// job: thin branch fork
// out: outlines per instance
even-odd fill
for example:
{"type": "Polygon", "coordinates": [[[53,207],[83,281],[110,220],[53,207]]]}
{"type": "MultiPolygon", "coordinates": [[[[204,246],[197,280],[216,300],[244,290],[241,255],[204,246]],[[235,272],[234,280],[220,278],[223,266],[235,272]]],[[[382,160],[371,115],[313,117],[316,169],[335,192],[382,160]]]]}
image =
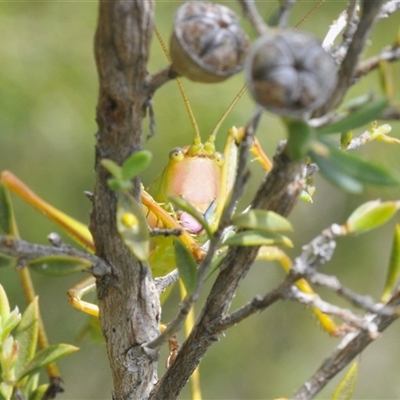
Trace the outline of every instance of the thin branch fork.
{"type": "MultiPolygon", "coordinates": [[[[332,378],[343,369],[371,343],[375,340],[375,336],[371,336],[368,331],[358,331],[347,334],[342,340],[329,358],[324,361],[312,377],[300,387],[296,393],[292,398],[294,400],[307,400],[312,398],[321,391],[332,378]]],[[[395,313],[391,315],[381,315],[377,316],[371,315],[371,322],[377,326],[377,333],[382,332],[391,324],[398,319],[399,315],[395,313]]],[[[398,287],[387,305],[394,308],[400,307],[400,287],[398,287]]]]}
{"type": "Polygon", "coordinates": [[[370,58],[359,63],[355,72],[355,78],[358,78],[362,76],[367,74],[373,70],[379,67],[379,66],[382,61],[393,62],[400,60],[400,49],[399,45],[393,45],[383,49],[379,54],[370,58]]]}
{"type": "Polygon", "coordinates": [[[74,248],[68,245],[64,244],[57,246],[33,244],[18,238],[0,235],[0,253],[2,253],[19,259],[19,265],[24,265],[25,262],[39,258],[51,256],[67,256],[80,258],[91,262],[97,269],[105,274],[110,272],[110,266],[102,259],[89,253],[74,248]]]}
{"type": "MultiPolygon", "coordinates": [[[[342,63],[338,72],[338,85],[328,102],[315,113],[316,116],[320,116],[324,115],[330,110],[340,103],[345,94],[354,81],[354,74],[360,57],[372,30],[372,28],[377,19],[383,4],[383,0],[378,0],[370,1],[364,0],[360,20],[357,27],[342,63]]],[[[356,3],[351,1],[349,7],[356,3]]],[[[349,11],[348,15],[352,15],[349,11]]]]}
{"type": "Polygon", "coordinates": [[[330,229],[326,229],[323,233],[314,239],[308,244],[303,247],[302,254],[296,258],[292,267],[288,274],[280,285],[270,292],[263,296],[256,296],[247,304],[225,317],[215,323],[215,331],[219,333],[236,324],[258,311],[262,311],[280,299],[294,299],[294,291],[293,286],[297,281],[305,276],[306,271],[310,270],[314,270],[318,267],[331,259],[334,250],[336,246],[334,240],[341,233],[335,224],[330,229]]]}

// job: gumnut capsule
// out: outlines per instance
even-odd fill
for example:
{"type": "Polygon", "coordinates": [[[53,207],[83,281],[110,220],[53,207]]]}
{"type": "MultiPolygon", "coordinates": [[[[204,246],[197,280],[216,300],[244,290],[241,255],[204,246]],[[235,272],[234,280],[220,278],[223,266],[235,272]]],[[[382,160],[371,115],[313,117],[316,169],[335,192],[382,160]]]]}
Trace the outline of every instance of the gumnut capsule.
{"type": "Polygon", "coordinates": [[[336,65],[331,55],[324,51],[319,41],[313,35],[296,30],[282,30],[278,31],[270,31],[258,39],[254,44],[251,50],[245,67],[247,84],[255,101],[269,111],[279,114],[294,117],[302,117],[305,113],[313,111],[325,103],[330,96],[337,83],[337,70],[336,65]]]}
{"type": "Polygon", "coordinates": [[[242,70],[250,47],[248,38],[240,26],[238,17],[227,7],[209,2],[190,1],[183,4],[178,10],[175,17],[174,27],[170,43],[170,51],[173,67],[175,71],[191,80],[206,83],[220,82],[242,70]]]}

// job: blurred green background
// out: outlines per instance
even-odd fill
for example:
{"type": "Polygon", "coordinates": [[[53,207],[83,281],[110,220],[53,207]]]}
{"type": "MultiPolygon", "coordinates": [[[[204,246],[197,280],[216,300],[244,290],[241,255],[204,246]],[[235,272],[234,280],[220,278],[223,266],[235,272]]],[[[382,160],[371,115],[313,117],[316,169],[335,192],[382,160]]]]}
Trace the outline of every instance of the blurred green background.
{"type": "MultiPolygon", "coordinates": [[[[44,198],[69,214],[85,222],[89,220],[90,204],[82,192],[93,188],[93,164],[97,79],[93,55],[93,40],[98,6],[96,1],[58,2],[2,2],[0,9],[0,169],[10,169],[44,198]]],[[[311,375],[339,341],[331,338],[322,330],[309,310],[298,304],[281,302],[230,330],[209,350],[201,365],[204,399],[266,399],[283,396],[288,397],[311,375]]],[[[85,339],[77,343],[76,336],[87,318],[68,305],[66,290],[84,276],[50,278],[34,274],[44,318],[51,341],[77,344],[82,350],[59,363],[67,391],[59,399],[106,399],[111,397],[111,379],[104,345],[85,339]]],[[[338,277],[353,290],[379,298],[382,292],[392,235],[397,216],[391,223],[369,234],[340,241],[334,258],[323,270],[338,277]]],[[[400,189],[368,188],[363,195],[348,195],[318,177],[314,204],[299,203],[291,217],[296,232],[292,236],[296,246],[289,254],[296,256],[304,244],[333,222],[343,222],[352,210],[367,199],[400,199],[400,189]]],[[[400,365],[399,324],[395,324],[363,353],[354,399],[400,398],[400,382],[398,372],[400,365]]],[[[168,155],[167,149],[188,143],[192,136],[189,120],[175,83],[171,82],[160,89],[154,99],[157,134],[145,144],[154,154],[154,161],[143,177],[146,186],[160,173],[168,155]]],[[[211,85],[184,83],[203,136],[209,134],[223,112],[243,84],[243,76],[239,75],[221,84],[211,85]]],[[[278,265],[260,265],[254,267],[237,294],[233,309],[257,294],[262,294],[282,280],[283,274],[278,265]]],[[[47,233],[58,229],[21,201],[15,198],[15,210],[22,238],[33,242],[46,243],[47,233]]],[[[332,21],[347,4],[342,1],[329,0],[301,26],[322,39],[332,21]]],[[[364,146],[362,153],[395,171],[396,176],[400,177],[399,147],[377,143],[364,146]]],[[[257,133],[266,152],[272,156],[279,140],[285,136],[278,118],[266,113],[257,133]]],[[[378,23],[366,54],[371,55],[394,40],[398,22],[393,18],[378,23]]],[[[255,107],[246,93],[223,125],[218,141],[221,146],[228,126],[246,124],[255,107]]],[[[181,1],[156,1],[156,23],[164,38],[168,38],[175,11],[181,1]]],[[[17,274],[13,269],[0,270],[0,280],[9,295],[11,304],[25,307],[17,274]]],[[[375,72],[363,79],[351,91],[351,96],[371,91],[380,92],[378,76],[375,72]]],[[[158,43],[153,39],[149,72],[155,72],[167,63],[158,43]]],[[[318,1],[301,1],[292,13],[291,25],[295,25],[318,1]]],[[[263,175],[258,165],[252,165],[253,174],[244,203],[251,198],[263,175]]],[[[164,312],[164,322],[175,314],[178,297],[174,292],[164,312]]],[[[262,15],[268,17],[276,5],[273,1],[259,3],[262,15]]],[[[340,378],[336,378],[317,398],[329,398],[340,378]]],[[[393,136],[400,137],[400,124],[393,124],[393,136]]],[[[346,304],[329,293],[322,292],[326,298],[346,304]]],[[[394,66],[396,78],[400,76],[398,63],[394,66]]],[[[190,398],[186,388],[179,398],[190,398]]],[[[228,4],[240,13],[235,1],[228,4]]],[[[161,360],[160,375],[165,370],[161,360]]]]}

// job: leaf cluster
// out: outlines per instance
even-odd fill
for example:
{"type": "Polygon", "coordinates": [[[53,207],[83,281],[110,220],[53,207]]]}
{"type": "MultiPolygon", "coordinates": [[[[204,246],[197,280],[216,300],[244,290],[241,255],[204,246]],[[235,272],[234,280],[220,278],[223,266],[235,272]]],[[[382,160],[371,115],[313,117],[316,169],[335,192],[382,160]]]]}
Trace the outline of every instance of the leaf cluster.
{"type": "Polygon", "coordinates": [[[30,304],[21,316],[17,307],[11,311],[7,296],[1,284],[0,286],[0,398],[6,400],[16,397],[32,400],[37,400],[42,399],[48,387],[48,384],[39,384],[39,374],[40,370],[61,358],[78,350],[76,347],[68,344],[59,344],[50,346],[45,349],[37,351],[38,336],[39,330],[39,307],[37,298],[30,304]]]}

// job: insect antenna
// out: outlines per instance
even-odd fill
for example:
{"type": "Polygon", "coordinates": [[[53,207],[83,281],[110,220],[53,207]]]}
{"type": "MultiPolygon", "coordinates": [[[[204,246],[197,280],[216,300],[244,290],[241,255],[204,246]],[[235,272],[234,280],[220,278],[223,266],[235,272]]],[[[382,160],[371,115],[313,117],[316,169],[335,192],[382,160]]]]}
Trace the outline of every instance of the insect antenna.
{"type": "MultiPolygon", "coordinates": [[[[199,129],[195,117],[191,108],[189,100],[186,94],[185,90],[181,81],[177,76],[176,79],[180,93],[181,93],[185,106],[189,116],[190,120],[194,133],[194,145],[201,146],[201,139],[199,129]]],[[[155,26],[154,31],[157,38],[168,61],[171,62],[171,58],[170,57],[169,52],[159,32],[155,26]]]]}
{"type": "Polygon", "coordinates": [[[237,94],[231,103],[220,118],[206,142],[205,147],[210,146],[210,147],[214,146],[214,141],[215,143],[216,136],[222,124],[225,120],[226,118],[240,99],[245,91],[247,87],[246,83],[237,94]]]}
{"type": "Polygon", "coordinates": [[[326,0],[320,0],[318,4],[317,4],[301,19],[295,26],[295,28],[298,28],[311,16],[324,4],[326,0]]]}

